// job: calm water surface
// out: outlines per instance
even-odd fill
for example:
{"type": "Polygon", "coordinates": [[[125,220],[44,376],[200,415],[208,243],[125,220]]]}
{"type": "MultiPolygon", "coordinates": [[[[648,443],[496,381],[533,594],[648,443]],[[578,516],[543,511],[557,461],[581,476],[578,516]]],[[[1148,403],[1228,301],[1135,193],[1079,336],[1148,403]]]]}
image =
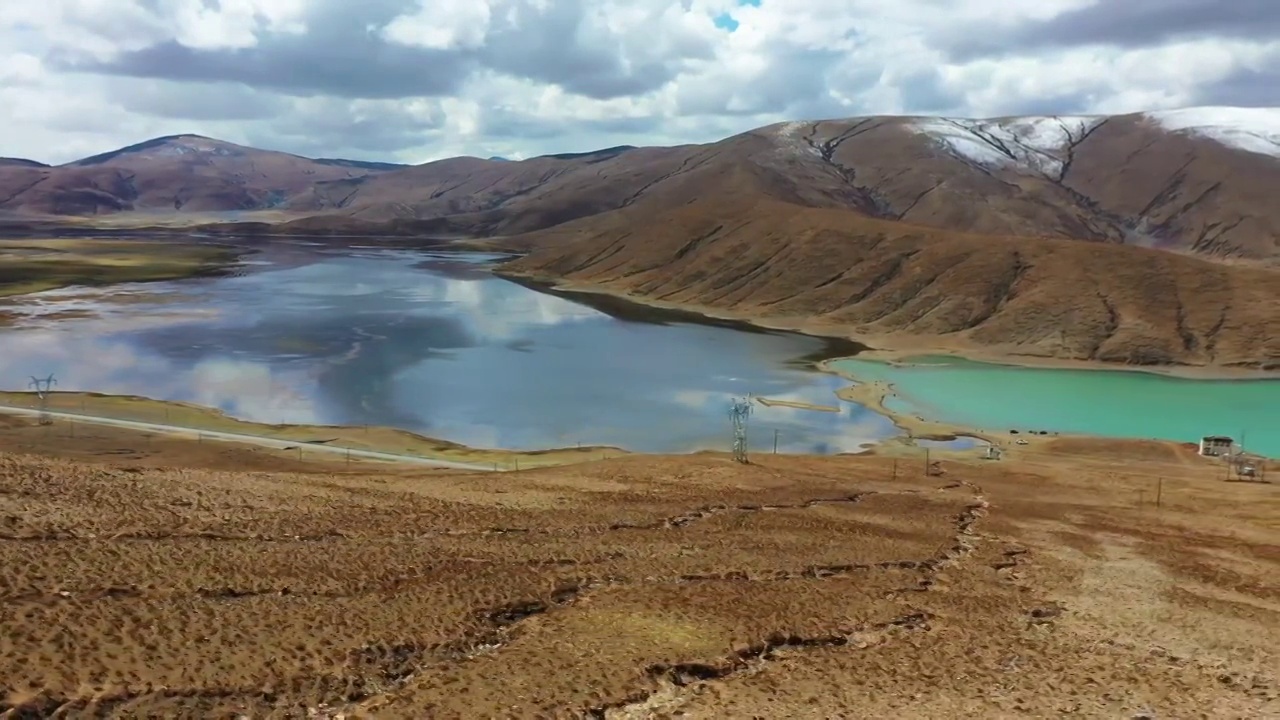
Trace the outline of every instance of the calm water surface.
{"type": "MultiPolygon", "coordinates": [[[[833,392],[848,382],[794,362],[830,349],[825,341],[800,335],[740,331],[637,310],[610,313],[497,278],[487,270],[499,256],[370,248],[332,248],[320,243],[274,243],[251,259],[242,276],[48,292],[22,299],[13,307],[26,315],[19,328],[0,331],[0,389],[26,389],[28,376],[56,373],[60,389],[135,394],[207,405],[253,421],[346,425],[390,425],[475,446],[527,449],[598,444],[651,452],[729,449],[729,401],[746,393],[826,405],[838,404],[833,392]]],[[[841,403],[841,414],[759,406],[751,422],[753,448],[771,452],[777,430],[779,452],[848,452],[896,433],[889,421],[857,405],[841,403]]]]}

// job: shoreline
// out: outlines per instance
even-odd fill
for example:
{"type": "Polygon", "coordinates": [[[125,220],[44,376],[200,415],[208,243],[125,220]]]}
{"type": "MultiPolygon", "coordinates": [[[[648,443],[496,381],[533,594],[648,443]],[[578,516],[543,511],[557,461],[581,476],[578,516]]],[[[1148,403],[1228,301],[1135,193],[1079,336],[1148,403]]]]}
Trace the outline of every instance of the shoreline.
{"type": "MultiPolygon", "coordinates": [[[[635,454],[624,449],[611,446],[560,447],[531,450],[474,447],[393,427],[369,425],[318,425],[261,423],[233,417],[215,408],[178,401],[159,400],[135,395],[119,395],[81,391],[54,391],[49,394],[48,410],[106,419],[160,424],[193,433],[234,433],[274,440],[295,442],[302,446],[319,445],[355,450],[391,453],[426,459],[521,468],[557,466],[635,454]]],[[[36,393],[29,391],[0,391],[0,405],[31,411],[39,407],[36,393]]]]}
{"type": "MultiPolygon", "coordinates": [[[[694,304],[674,303],[650,299],[588,283],[573,282],[545,274],[511,270],[503,264],[490,269],[495,276],[552,294],[581,295],[623,301],[636,306],[682,314],[732,325],[744,330],[789,332],[860,348],[853,353],[814,358],[815,366],[826,361],[852,358],[897,363],[914,356],[933,355],[1013,367],[1027,368],[1145,373],[1194,380],[1259,380],[1280,379],[1280,368],[1270,370],[1224,365],[1137,365],[1026,354],[967,345],[959,346],[931,343],[927,337],[894,335],[855,335],[846,328],[811,324],[781,318],[753,317],[694,304]]],[[[222,265],[178,277],[155,278],[161,282],[219,275],[234,269],[241,259],[257,250],[242,243],[227,242],[233,237],[327,241],[387,239],[395,244],[467,250],[513,252],[501,243],[501,238],[313,233],[210,232],[220,223],[164,226],[122,227],[96,227],[65,225],[32,219],[31,226],[19,221],[0,223],[0,243],[26,241],[46,239],[53,240],[92,240],[94,235],[119,242],[134,238],[141,242],[185,235],[193,238],[192,246],[217,246],[234,254],[222,265]]],[[[20,297],[32,291],[0,297],[20,297]]],[[[94,286],[110,285],[118,281],[107,281],[94,286]]],[[[146,282],[150,280],[131,280],[126,282],[146,282]]]]}
{"type": "Polygon", "coordinates": [[[154,239],[37,237],[11,238],[0,236],[0,300],[10,301],[43,292],[74,287],[108,287],[121,284],[169,282],[191,279],[222,277],[232,273],[241,266],[245,258],[258,252],[251,247],[219,242],[191,241],[161,244],[154,239]]]}
{"type": "Polygon", "coordinates": [[[857,336],[837,327],[808,324],[777,318],[755,318],[702,306],[653,300],[587,283],[571,282],[545,275],[511,270],[498,266],[492,270],[496,276],[537,289],[546,289],[567,295],[594,296],[620,300],[655,309],[699,316],[715,321],[746,325],[765,331],[789,332],[824,340],[854,344],[865,348],[852,355],[831,356],[815,361],[815,365],[836,360],[850,359],[869,360],[901,364],[905,358],[927,355],[952,357],[958,359],[1019,368],[1124,372],[1136,372],[1192,380],[1280,380],[1280,369],[1266,370],[1220,365],[1136,365],[1021,354],[967,347],[950,347],[928,343],[928,338],[903,336],[857,336]]]}

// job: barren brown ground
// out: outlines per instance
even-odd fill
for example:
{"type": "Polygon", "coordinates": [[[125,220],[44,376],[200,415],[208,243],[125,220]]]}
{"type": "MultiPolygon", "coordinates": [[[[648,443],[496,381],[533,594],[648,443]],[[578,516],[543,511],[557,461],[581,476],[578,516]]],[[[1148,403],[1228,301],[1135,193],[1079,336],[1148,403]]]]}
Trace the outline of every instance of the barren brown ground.
{"type": "Polygon", "coordinates": [[[0,712],[12,717],[214,717],[601,718],[1064,717],[1274,717],[1280,714],[1280,493],[1275,485],[1225,483],[1217,466],[1176,445],[1064,439],[1017,451],[999,463],[952,456],[935,477],[910,458],[761,456],[745,467],[719,455],[637,456],[515,473],[475,474],[300,463],[259,450],[157,439],[104,428],[100,435],[72,440],[43,434],[24,419],[0,417],[0,606],[5,626],[0,638],[0,712]]]}

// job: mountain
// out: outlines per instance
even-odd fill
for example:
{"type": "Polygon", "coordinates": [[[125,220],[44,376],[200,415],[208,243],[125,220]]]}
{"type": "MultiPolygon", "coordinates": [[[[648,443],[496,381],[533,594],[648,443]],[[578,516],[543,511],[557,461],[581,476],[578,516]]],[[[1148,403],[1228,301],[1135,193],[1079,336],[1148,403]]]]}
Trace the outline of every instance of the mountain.
{"type": "Polygon", "coordinates": [[[5,167],[17,167],[36,168],[49,167],[48,165],[35,161],[19,158],[0,157],[0,168],[5,167]]]}
{"type": "Polygon", "coordinates": [[[1235,265],[1159,250],[1117,244],[960,233],[866,217],[844,210],[806,208],[779,201],[711,196],[658,214],[639,206],[517,237],[532,252],[504,266],[503,274],[621,295],[652,304],[683,308],[817,334],[848,336],[878,348],[951,352],[980,357],[1026,357],[1148,365],[1184,365],[1280,370],[1280,272],[1274,268],[1235,265]]]}
{"type": "Polygon", "coordinates": [[[705,145],[612,148],[513,161],[460,157],[404,168],[369,167],[254,150],[191,135],[160,139],[58,168],[0,167],[0,211],[84,214],[165,207],[181,211],[273,208],[284,223],[220,225],[209,231],[488,237],[501,246],[528,252],[504,272],[791,327],[849,336],[884,346],[1114,362],[1280,368],[1280,156],[1280,109],[1194,108],[1175,111],[1108,116],[1015,117],[986,119],[886,116],[775,124],[705,145]]]}
{"type": "Polygon", "coordinates": [[[404,166],[330,159],[314,160],[285,153],[260,150],[196,135],[178,135],[158,138],[58,166],[0,167],[0,209],[31,214],[66,215],[95,215],[128,211],[210,212],[277,208],[286,200],[321,183],[358,178],[404,166]]]}
{"type": "Polygon", "coordinates": [[[1186,110],[1111,116],[1014,117],[983,120],[922,117],[871,117],[773,125],[707,145],[644,149],[626,145],[585,153],[552,154],[518,162],[462,157],[416,166],[301,157],[239,146],[193,135],[159,138],[54,168],[26,165],[0,165],[0,210],[79,216],[132,210],[209,211],[273,209],[295,216],[338,215],[375,223],[393,218],[427,220],[470,235],[513,234],[630,206],[653,195],[686,200],[731,175],[755,178],[744,191],[804,206],[853,210],[871,217],[964,232],[1092,240],[1198,253],[1210,256],[1266,260],[1280,258],[1280,203],[1271,202],[1280,186],[1280,111],[1266,108],[1195,108],[1186,110]]]}
{"type": "Polygon", "coordinates": [[[727,176],[753,179],[741,190],[804,206],[853,210],[871,217],[964,232],[1089,240],[1199,253],[1212,256],[1267,260],[1280,257],[1280,203],[1271,202],[1280,187],[1280,110],[1203,108],[1192,110],[1116,116],[1041,117],[974,120],[944,118],[878,117],[773,125],[711,144],[663,148],[621,147],[581,154],[550,155],[514,163],[456,158],[319,188],[286,204],[297,213],[338,213],[368,220],[399,218],[433,219],[470,235],[510,234],[629,206],[653,195],[682,202],[707,191],[727,176]]]}
{"type": "Polygon", "coordinates": [[[868,118],[771,126],[708,146],[673,150],[662,163],[671,171],[646,185],[619,208],[505,239],[530,253],[505,267],[509,274],[818,333],[847,335],[879,347],[1151,365],[1187,365],[1280,370],[1280,251],[1280,208],[1269,200],[1280,187],[1280,159],[1270,111],[1197,111],[1112,117],[1024,118],[972,121],[931,118],[868,118]]]}

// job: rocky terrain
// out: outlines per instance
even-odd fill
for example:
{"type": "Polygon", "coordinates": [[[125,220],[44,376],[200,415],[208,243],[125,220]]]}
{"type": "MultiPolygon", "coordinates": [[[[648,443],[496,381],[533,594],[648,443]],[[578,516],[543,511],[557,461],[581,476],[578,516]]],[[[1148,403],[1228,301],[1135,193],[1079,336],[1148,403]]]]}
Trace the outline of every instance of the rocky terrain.
{"type": "Polygon", "coordinates": [[[1280,207],[1280,109],[1196,108],[1187,110],[1113,116],[999,118],[988,120],[906,117],[872,117],[772,125],[710,144],[662,148],[620,146],[595,152],[545,156],[518,162],[462,157],[411,167],[304,158],[243,148],[192,136],[164,138],[56,168],[0,166],[0,213],[80,223],[81,214],[109,213],[152,225],[160,209],[187,215],[205,231],[241,234],[382,234],[479,238],[529,254],[506,269],[509,273],[781,325],[845,335],[875,344],[1088,361],[1280,368],[1280,207]],[[250,211],[235,222],[210,223],[209,212],[250,211]]]}

